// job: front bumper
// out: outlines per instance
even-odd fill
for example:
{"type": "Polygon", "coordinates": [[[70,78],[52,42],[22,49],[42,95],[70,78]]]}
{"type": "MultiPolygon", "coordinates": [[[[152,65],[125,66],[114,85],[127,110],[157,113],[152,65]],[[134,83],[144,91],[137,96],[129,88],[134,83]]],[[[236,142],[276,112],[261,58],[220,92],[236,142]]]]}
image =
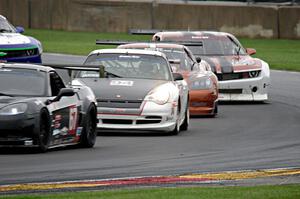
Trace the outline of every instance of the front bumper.
{"type": "Polygon", "coordinates": [[[6,116],[0,115],[0,147],[24,146],[33,146],[33,136],[34,128],[36,124],[36,120],[34,116],[28,116],[25,114],[20,114],[16,115],[12,115],[6,116]]]}
{"type": "Polygon", "coordinates": [[[104,108],[98,107],[98,118],[99,122],[97,125],[98,128],[105,129],[111,129],[134,130],[159,131],[168,132],[174,130],[176,123],[177,118],[176,117],[177,106],[175,106],[171,103],[167,103],[163,105],[159,105],[152,102],[144,102],[138,110],[135,110],[137,114],[125,114],[128,112],[130,113],[135,112],[134,110],[123,109],[117,108],[104,108]]]}
{"type": "Polygon", "coordinates": [[[189,107],[190,115],[209,115],[213,114],[216,102],[217,102],[218,95],[211,90],[190,90],[190,96],[189,107]]]}
{"type": "Polygon", "coordinates": [[[24,57],[17,57],[4,59],[0,59],[0,63],[2,61],[7,62],[22,63],[42,63],[41,55],[39,55],[41,54],[32,56],[24,57]]]}
{"type": "Polygon", "coordinates": [[[270,85],[270,81],[269,77],[261,76],[260,77],[254,78],[235,80],[233,80],[219,81],[219,98],[217,98],[221,101],[263,101],[268,100],[268,89],[270,85]]]}

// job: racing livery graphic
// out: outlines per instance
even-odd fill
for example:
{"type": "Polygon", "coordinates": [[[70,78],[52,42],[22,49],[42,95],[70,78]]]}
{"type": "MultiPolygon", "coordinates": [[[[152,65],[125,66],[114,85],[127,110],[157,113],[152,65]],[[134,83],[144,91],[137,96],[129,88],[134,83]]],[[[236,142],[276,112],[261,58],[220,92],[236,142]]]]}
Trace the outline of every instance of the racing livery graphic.
{"type": "Polygon", "coordinates": [[[20,34],[24,32],[24,30],[22,27],[15,27],[9,23],[5,17],[0,14],[0,62],[19,62],[42,63],[41,56],[43,51],[42,47],[41,42],[36,39],[32,37],[27,36],[20,34]]]}
{"type": "Polygon", "coordinates": [[[236,38],[231,34],[223,32],[201,31],[174,31],[176,32],[167,31],[165,32],[159,32],[155,34],[152,39],[157,42],[162,41],[170,41],[178,43],[186,42],[197,43],[201,45],[187,45],[191,50],[195,56],[205,60],[211,66],[212,70],[218,78],[219,82],[219,100],[226,101],[264,101],[268,100],[268,89],[270,86],[270,72],[268,63],[260,59],[251,57],[251,55],[255,54],[257,50],[250,48],[244,48],[236,38]]]}

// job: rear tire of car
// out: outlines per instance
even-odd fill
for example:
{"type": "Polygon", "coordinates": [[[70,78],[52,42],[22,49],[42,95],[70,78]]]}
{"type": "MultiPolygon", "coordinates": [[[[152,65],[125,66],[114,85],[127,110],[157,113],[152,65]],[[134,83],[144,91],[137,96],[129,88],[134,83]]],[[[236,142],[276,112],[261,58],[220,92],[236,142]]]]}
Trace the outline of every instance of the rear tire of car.
{"type": "Polygon", "coordinates": [[[187,103],[187,107],[185,113],[185,118],[183,124],[180,126],[180,130],[183,131],[187,131],[188,129],[190,116],[188,104],[187,103]]]}
{"type": "Polygon", "coordinates": [[[50,118],[48,113],[46,110],[42,110],[40,114],[39,126],[38,129],[36,133],[36,140],[38,144],[38,151],[41,152],[46,152],[49,146],[50,125],[49,120],[50,122],[49,118],[50,118]]]}
{"type": "Polygon", "coordinates": [[[80,145],[85,148],[92,148],[94,145],[96,141],[97,132],[96,131],[97,121],[96,116],[97,118],[97,111],[95,106],[93,105],[91,106],[90,106],[87,112],[85,119],[81,136],[80,141],[80,145]]]}

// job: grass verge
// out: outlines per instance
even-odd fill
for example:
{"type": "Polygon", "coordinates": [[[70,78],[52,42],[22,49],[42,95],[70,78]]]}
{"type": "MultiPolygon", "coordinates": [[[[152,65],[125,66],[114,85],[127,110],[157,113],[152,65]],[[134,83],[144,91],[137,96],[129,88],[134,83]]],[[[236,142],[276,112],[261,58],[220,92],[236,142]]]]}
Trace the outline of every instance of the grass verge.
{"type": "MultiPolygon", "coordinates": [[[[44,52],[61,53],[80,55],[86,55],[93,50],[103,48],[111,48],[114,46],[106,46],[96,45],[95,42],[96,39],[111,40],[134,40],[149,41],[151,38],[151,36],[141,35],[130,35],[126,33],[105,33],[83,32],[70,32],[64,31],[46,30],[28,29],[25,34],[35,37],[41,41],[44,47],[44,52]]],[[[286,40],[264,39],[248,39],[242,38],[240,40],[244,47],[249,47],[257,49],[257,54],[254,56],[264,60],[269,63],[270,67],[273,69],[278,69],[287,70],[300,71],[300,40],[286,40]]]]}
{"type": "Polygon", "coordinates": [[[103,198],[108,199],[136,199],[134,198],[141,199],[155,199],[159,198],[164,199],[213,199],[217,198],[228,199],[262,199],[260,198],[269,199],[293,199],[300,198],[300,185],[276,185],[274,186],[266,186],[244,187],[203,187],[181,188],[164,188],[146,189],[116,190],[102,191],[82,192],[78,192],[50,194],[17,195],[5,196],[0,196],[0,198],[19,199],[64,199],[79,199],[83,198],[88,199],[99,199],[103,198]]]}

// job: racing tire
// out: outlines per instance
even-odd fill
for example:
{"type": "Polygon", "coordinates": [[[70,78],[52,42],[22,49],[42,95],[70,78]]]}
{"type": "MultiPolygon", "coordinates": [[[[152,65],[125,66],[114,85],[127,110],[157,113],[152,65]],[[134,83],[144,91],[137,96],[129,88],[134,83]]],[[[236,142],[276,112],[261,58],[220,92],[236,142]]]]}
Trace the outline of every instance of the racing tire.
{"type": "Polygon", "coordinates": [[[218,114],[218,102],[216,102],[215,105],[213,112],[211,116],[212,117],[216,117],[218,114]]]}
{"type": "Polygon", "coordinates": [[[90,106],[87,112],[83,126],[82,135],[81,133],[80,142],[81,147],[88,148],[92,148],[94,145],[96,141],[97,134],[96,130],[97,122],[96,116],[97,118],[97,111],[95,106],[90,106]]]}
{"type": "Polygon", "coordinates": [[[188,104],[185,112],[185,117],[183,122],[181,126],[180,125],[180,130],[183,131],[187,131],[188,129],[190,117],[189,109],[188,104]]]}
{"type": "MultiPolygon", "coordinates": [[[[181,130],[180,125],[180,107],[179,105],[177,109],[177,113],[176,124],[174,130],[173,129],[170,133],[170,135],[178,135],[180,132],[180,128],[181,130]]],[[[180,103],[179,101],[178,104],[180,103]]]]}
{"type": "Polygon", "coordinates": [[[38,151],[41,152],[46,152],[49,146],[50,126],[48,113],[46,110],[42,110],[40,114],[39,126],[37,131],[36,134],[36,139],[38,146],[38,151]]]}

